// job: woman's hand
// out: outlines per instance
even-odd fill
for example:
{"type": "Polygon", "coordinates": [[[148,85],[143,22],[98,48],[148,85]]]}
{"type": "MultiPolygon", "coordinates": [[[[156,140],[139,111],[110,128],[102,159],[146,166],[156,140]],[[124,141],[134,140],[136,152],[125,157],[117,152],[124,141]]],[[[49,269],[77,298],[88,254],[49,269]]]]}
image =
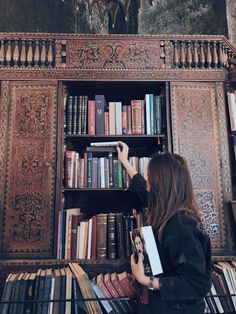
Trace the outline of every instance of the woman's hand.
{"type": "Polygon", "coordinates": [[[118,141],[119,146],[117,146],[118,155],[118,159],[120,160],[122,164],[125,164],[128,160],[128,158],[129,148],[127,144],[121,141],[118,141]],[[120,145],[122,148],[122,149],[119,147],[120,145]]]}
{"type": "Polygon", "coordinates": [[[144,258],[143,253],[139,253],[138,256],[138,261],[136,264],[134,258],[134,254],[131,255],[131,267],[132,273],[138,282],[144,285],[146,285],[148,280],[148,277],[145,275],[144,270],[143,260],[144,258]]]}

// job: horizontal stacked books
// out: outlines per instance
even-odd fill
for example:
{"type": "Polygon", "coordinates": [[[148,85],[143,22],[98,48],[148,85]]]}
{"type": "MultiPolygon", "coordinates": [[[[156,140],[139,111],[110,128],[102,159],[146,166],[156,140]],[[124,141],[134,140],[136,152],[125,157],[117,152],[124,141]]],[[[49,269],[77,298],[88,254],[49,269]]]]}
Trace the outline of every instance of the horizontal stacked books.
{"type": "Polygon", "coordinates": [[[163,128],[163,99],[160,95],[146,94],[143,99],[133,99],[130,104],[123,104],[120,102],[111,101],[107,103],[104,95],[95,95],[95,100],[88,99],[88,96],[68,96],[66,101],[65,116],[65,130],[66,134],[77,134],[81,135],[86,134],[92,135],[99,134],[113,135],[130,134],[145,134],[149,135],[158,134],[162,134],[163,128]]]}
{"type": "Polygon", "coordinates": [[[113,273],[101,274],[90,280],[86,272],[76,263],[70,263],[69,265],[58,269],[40,269],[36,272],[28,273],[10,273],[6,280],[2,297],[2,301],[7,302],[0,304],[0,314],[17,313],[21,314],[26,313],[32,313],[36,314],[40,313],[57,314],[80,314],[87,313],[92,314],[113,313],[136,313],[136,303],[137,291],[132,276],[125,271],[121,273],[113,273]],[[98,300],[105,297],[108,300],[98,300]]]}
{"type": "Polygon", "coordinates": [[[94,260],[115,259],[126,260],[131,254],[132,250],[129,232],[142,223],[142,215],[138,213],[136,218],[131,215],[125,215],[120,212],[114,213],[101,213],[93,216],[89,219],[86,219],[85,214],[80,212],[80,208],[73,208],[60,211],[58,217],[58,230],[57,253],[57,259],[83,259],[94,260]]]}
{"type": "MultiPolygon", "coordinates": [[[[106,152],[103,147],[87,147],[82,159],[77,151],[66,151],[65,156],[65,187],[70,188],[125,188],[129,186],[129,178],[127,173],[120,161],[118,159],[116,153],[109,148],[110,152],[106,152]]],[[[129,158],[130,163],[135,167],[138,172],[142,174],[146,178],[147,176],[147,168],[150,157],[144,157],[140,158],[135,156],[129,158]]]]}

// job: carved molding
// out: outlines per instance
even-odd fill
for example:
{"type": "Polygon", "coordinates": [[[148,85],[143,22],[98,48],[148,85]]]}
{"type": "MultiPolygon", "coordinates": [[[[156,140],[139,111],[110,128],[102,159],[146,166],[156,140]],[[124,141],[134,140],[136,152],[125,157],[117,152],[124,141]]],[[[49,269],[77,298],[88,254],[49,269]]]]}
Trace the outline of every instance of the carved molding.
{"type": "Polygon", "coordinates": [[[57,85],[53,82],[49,83],[31,82],[11,82],[10,95],[9,135],[7,148],[8,152],[7,161],[6,179],[3,220],[2,253],[14,255],[21,253],[27,252],[27,255],[32,256],[37,253],[52,255],[53,241],[54,196],[55,190],[55,171],[54,167],[56,159],[56,134],[57,104],[57,85]]]}
{"type": "Polygon", "coordinates": [[[205,83],[199,83],[175,83],[171,84],[172,116],[173,142],[174,152],[178,153],[186,157],[190,167],[193,183],[194,190],[201,208],[203,221],[208,232],[212,239],[213,247],[218,248],[226,248],[225,225],[225,219],[223,211],[224,203],[223,205],[221,162],[220,157],[218,115],[216,101],[216,97],[215,84],[205,83]]]}
{"type": "MultiPolygon", "coordinates": [[[[2,230],[3,213],[4,199],[4,193],[5,181],[6,173],[5,175],[6,167],[6,156],[7,140],[8,120],[8,116],[9,104],[8,106],[9,98],[9,82],[1,82],[1,88],[0,109],[0,127],[1,125],[0,132],[0,222],[1,220],[0,231],[3,231],[2,230]]],[[[1,232],[0,233],[0,238],[1,236],[1,232]]]]}
{"type": "Polygon", "coordinates": [[[83,69],[81,70],[68,68],[60,69],[29,69],[25,68],[20,70],[16,70],[9,68],[2,68],[0,71],[2,80],[66,80],[106,80],[113,81],[122,80],[135,81],[144,80],[167,81],[225,81],[225,73],[223,70],[213,69],[206,70],[200,69],[194,69],[190,70],[186,69],[163,69],[150,71],[142,69],[135,70],[131,69],[126,70],[108,69],[98,70],[100,69],[83,69]]]}

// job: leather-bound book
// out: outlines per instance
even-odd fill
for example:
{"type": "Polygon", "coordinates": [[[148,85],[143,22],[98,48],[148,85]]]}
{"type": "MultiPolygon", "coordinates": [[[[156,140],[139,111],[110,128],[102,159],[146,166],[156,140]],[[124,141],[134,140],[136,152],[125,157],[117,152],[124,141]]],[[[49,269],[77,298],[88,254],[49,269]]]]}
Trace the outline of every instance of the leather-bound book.
{"type": "Polygon", "coordinates": [[[108,300],[114,312],[114,313],[118,314],[122,313],[120,311],[120,309],[117,305],[117,302],[115,302],[112,299],[111,291],[109,291],[104,283],[103,278],[103,274],[99,274],[96,278],[96,283],[98,287],[106,299],[107,298],[112,300],[108,300]]]}
{"type": "Polygon", "coordinates": [[[108,246],[108,258],[111,259],[116,259],[117,257],[117,247],[116,242],[117,244],[116,229],[116,214],[114,213],[109,213],[108,215],[107,228],[108,246]]]}
{"type": "Polygon", "coordinates": [[[88,135],[95,135],[95,100],[88,100],[88,135]]]}
{"type": "Polygon", "coordinates": [[[77,114],[78,105],[77,96],[73,96],[72,109],[72,134],[76,134],[77,130],[77,116],[78,112],[77,114]]]}
{"type": "Polygon", "coordinates": [[[106,259],[107,257],[107,214],[103,213],[101,213],[97,215],[97,228],[96,226],[97,232],[97,259],[106,259]]]}
{"type": "Polygon", "coordinates": [[[73,112],[72,114],[73,102],[73,96],[69,96],[67,97],[66,112],[66,133],[68,134],[72,134],[72,116],[73,112]]]}
{"type": "MultiPolygon", "coordinates": [[[[111,275],[110,273],[106,273],[103,278],[103,281],[107,289],[110,293],[113,298],[118,298],[120,297],[118,293],[113,285],[111,281],[111,275]]],[[[129,308],[126,303],[125,300],[121,300],[117,299],[112,301],[117,305],[118,310],[119,308],[119,313],[129,313],[129,308]]]]}
{"type": "Polygon", "coordinates": [[[135,134],[142,134],[142,100],[131,100],[131,105],[132,123],[132,133],[135,134]]]}
{"type": "Polygon", "coordinates": [[[116,213],[116,221],[117,239],[117,250],[118,258],[122,260],[126,259],[125,258],[125,255],[124,230],[123,214],[121,213],[116,213]]]}

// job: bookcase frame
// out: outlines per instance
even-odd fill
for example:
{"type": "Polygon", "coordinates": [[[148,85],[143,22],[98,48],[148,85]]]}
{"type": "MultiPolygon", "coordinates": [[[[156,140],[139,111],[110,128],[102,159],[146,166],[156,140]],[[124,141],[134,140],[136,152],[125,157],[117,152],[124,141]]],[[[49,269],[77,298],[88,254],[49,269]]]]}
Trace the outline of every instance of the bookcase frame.
{"type": "MultiPolygon", "coordinates": [[[[63,83],[68,82],[125,82],[153,82],[165,84],[167,109],[167,136],[168,150],[182,154],[192,163],[191,171],[198,174],[197,191],[203,204],[213,195],[204,212],[205,220],[209,220],[214,225],[213,236],[214,254],[220,258],[235,255],[235,249],[229,210],[229,203],[232,199],[232,179],[228,143],[228,133],[225,110],[226,103],[225,94],[225,85],[227,81],[228,59],[236,56],[236,50],[224,36],[192,35],[85,35],[30,33],[0,33],[0,72],[1,76],[0,121],[1,126],[0,149],[0,210],[1,216],[0,235],[1,239],[0,252],[1,256],[0,271],[5,274],[8,269],[29,268],[34,265],[66,263],[68,262],[55,260],[55,251],[57,226],[56,222],[58,210],[62,208],[62,162],[63,138],[62,131],[63,112],[58,109],[62,107],[63,83]],[[8,230],[6,224],[16,209],[9,206],[19,193],[23,196],[23,200],[27,202],[27,193],[43,193],[37,186],[36,176],[31,175],[31,183],[22,190],[15,188],[13,177],[16,172],[15,166],[12,162],[14,155],[13,145],[10,150],[9,139],[17,141],[16,124],[12,124],[16,120],[15,109],[19,109],[18,113],[24,121],[24,113],[19,105],[23,103],[23,97],[26,92],[32,99],[37,99],[40,86],[44,86],[41,90],[50,104],[55,103],[52,120],[48,119],[46,123],[55,123],[56,127],[52,128],[50,140],[43,139],[44,144],[48,143],[54,154],[50,160],[44,160],[43,168],[49,169],[46,175],[49,193],[45,198],[45,212],[50,212],[49,227],[43,229],[44,233],[33,249],[30,241],[19,235],[20,238],[12,237],[12,230],[8,230]],[[192,121],[196,120],[196,105],[200,103],[195,99],[205,99],[206,101],[200,114],[211,117],[212,124],[205,141],[205,145],[199,146],[198,154],[207,165],[203,171],[195,156],[195,144],[200,141],[202,134],[188,136],[192,126],[192,121]],[[194,117],[189,120],[181,115],[184,111],[181,102],[187,104],[192,95],[193,108],[188,107],[194,117]],[[58,88],[54,94],[48,95],[43,82],[48,82],[58,88]],[[210,179],[201,187],[201,180],[206,176],[210,179]],[[17,240],[23,243],[22,248],[17,248],[17,240]],[[19,94],[15,93],[14,86],[19,86],[19,94]],[[194,140],[194,136],[198,136],[198,141],[194,140]],[[44,244],[40,249],[39,242],[44,244]],[[210,142],[212,150],[208,149],[210,142]],[[32,88],[27,90],[28,85],[32,88]],[[210,176],[211,171],[214,175],[210,176]]],[[[101,264],[100,269],[109,265],[115,268],[116,262],[101,264]]],[[[22,166],[23,152],[17,156],[18,164],[22,166]]],[[[26,138],[22,134],[21,139],[26,144],[26,138]]],[[[32,164],[28,170],[34,170],[32,164]]],[[[196,127],[197,132],[203,131],[196,127]]],[[[29,143],[25,147],[29,149],[29,143]]]]}

